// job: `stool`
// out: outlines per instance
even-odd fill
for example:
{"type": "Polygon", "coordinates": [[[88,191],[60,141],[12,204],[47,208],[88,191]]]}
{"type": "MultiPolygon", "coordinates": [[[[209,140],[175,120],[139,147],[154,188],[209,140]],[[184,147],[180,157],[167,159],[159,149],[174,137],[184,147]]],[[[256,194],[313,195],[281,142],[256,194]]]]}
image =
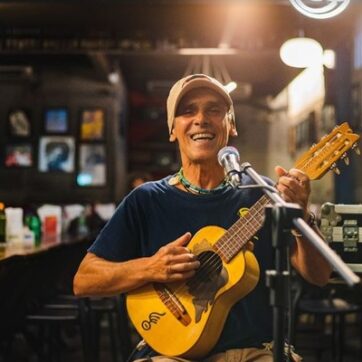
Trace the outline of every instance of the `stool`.
{"type": "Polygon", "coordinates": [[[326,316],[332,316],[332,354],[333,360],[339,362],[343,361],[344,344],[345,340],[344,336],[345,318],[348,314],[356,313],[360,311],[360,306],[346,301],[339,298],[328,298],[324,299],[300,299],[298,306],[298,311],[301,313],[307,313],[322,317],[324,320],[326,316]]]}
{"type": "Polygon", "coordinates": [[[79,298],[72,295],[59,295],[43,306],[48,309],[73,310],[79,310],[80,313],[83,339],[87,343],[84,352],[87,361],[100,361],[100,344],[101,336],[100,332],[102,320],[105,316],[108,324],[108,335],[110,343],[111,353],[113,362],[119,362],[120,359],[124,360],[130,352],[128,329],[128,324],[125,323],[125,317],[122,312],[122,303],[123,299],[118,297],[95,297],[79,298]]]}
{"type": "MultiPolygon", "coordinates": [[[[27,338],[39,356],[40,361],[60,361],[61,349],[61,328],[67,325],[79,325],[80,321],[79,312],[75,310],[60,310],[62,309],[55,310],[44,308],[34,313],[28,314],[26,317],[26,321],[27,325],[35,325],[39,328],[39,332],[38,336],[33,336],[28,330],[25,334],[27,338]]],[[[85,345],[82,337],[82,344],[85,345]]]]}
{"type": "Polygon", "coordinates": [[[105,316],[107,321],[109,330],[109,338],[113,362],[119,362],[120,359],[124,360],[125,355],[124,350],[125,350],[124,345],[125,341],[121,337],[122,332],[121,330],[120,301],[118,297],[93,297],[88,299],[88,303],[89,317],[91,325],[91,344],[94,348],[93,353],[96,361],[100,361],[100,331],[102,319],[105,316]],[[117,340],[120,344],[120,345],[118,350],[117,340]],[[121,352],[121,356],[119,356],[119,349],[121,352]]]}
{"type": "Polygon", "coordinates": [[[49,345],[44,345],[44,348],[39,348],[39,343],[37,343],[36,338],[32,338],[31,334],[27,333],[27,337],[42,358],[46,356],[52,361],[55,353],[57,359],[59,359],[59,347],[61,343],[61,329],[67,325],[77,326],[80,331],[83,359],[86,362],[92,361],[90,346],[90,340],[88,314],[87,312],[85,298],[76,298],[71,295],[59,295],[44,303],[37,311],[26,314],[26,323],[38,326],[41,337],[45,337],[49,345]]]}

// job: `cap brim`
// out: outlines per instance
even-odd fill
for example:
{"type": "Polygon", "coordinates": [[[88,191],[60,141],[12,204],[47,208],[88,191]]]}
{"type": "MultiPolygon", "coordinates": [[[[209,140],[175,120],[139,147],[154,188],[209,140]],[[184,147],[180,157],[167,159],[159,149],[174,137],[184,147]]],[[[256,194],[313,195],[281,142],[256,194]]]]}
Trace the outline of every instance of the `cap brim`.
{"type": "Polygon", "coordinates": [[[175,105],[175,113],[177,110],[177,108],[180,101],[184,95],[193,89],[200,88],[206,88],[214,90],[217,93],[224,99],[229,108],[232,104],[232,101],[229,95],[225,89],[221,89],[220,86],[217,85],[211,82],[211,81],[207,79],[197,78],[199,79],[194,79],[187,82],[183,87],[176,100],[175,105]]]}

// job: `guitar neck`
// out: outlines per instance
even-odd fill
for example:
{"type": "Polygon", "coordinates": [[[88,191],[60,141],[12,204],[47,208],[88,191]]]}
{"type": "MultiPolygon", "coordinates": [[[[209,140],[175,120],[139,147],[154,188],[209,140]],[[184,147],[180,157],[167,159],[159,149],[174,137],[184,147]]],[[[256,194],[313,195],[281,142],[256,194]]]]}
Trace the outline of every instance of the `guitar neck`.
{"type": "Polygon", "coordinates": [[[225,262],[230,262],[240,251],[252,238],[262,226],[264,222],[265,216],[264,208],[269,202],[268,196],[264,195],[250,208],[247,214],[232,225],[230,229],[214,244],[214,248],[225,262]]]}

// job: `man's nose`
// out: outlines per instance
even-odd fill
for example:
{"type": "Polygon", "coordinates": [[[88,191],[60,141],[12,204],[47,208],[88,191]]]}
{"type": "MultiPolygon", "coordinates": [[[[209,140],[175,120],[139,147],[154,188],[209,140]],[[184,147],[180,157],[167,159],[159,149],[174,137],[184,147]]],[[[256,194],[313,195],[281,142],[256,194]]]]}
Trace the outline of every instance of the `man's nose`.
{"type": "Polygon", "coordinates": [[[196,124],[201,124],[208,123],[208,122],[205,112],[204,112],[200,110],[201,111],[199,111],[195,114],[195,118],[194,119],[196,124]]]}

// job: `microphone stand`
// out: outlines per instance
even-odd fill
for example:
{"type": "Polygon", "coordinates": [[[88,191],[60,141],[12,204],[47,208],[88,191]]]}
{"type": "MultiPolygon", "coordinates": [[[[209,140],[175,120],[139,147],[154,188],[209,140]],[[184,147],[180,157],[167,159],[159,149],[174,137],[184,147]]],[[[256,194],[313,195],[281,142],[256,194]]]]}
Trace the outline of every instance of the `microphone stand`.
{"type": "Polygon", "coordinates": [[[289,276],[288,271],[283,270],[283,261],[285,257],[287,249],[287,235],[292,227],[299,230],[305,239],[312,243],[314,246],[341,276],[349,286],[354,286],[360,283],[360,278],[350,270],[346,264],[341,259],[303,219],[303,211],[298,204],[285,202],[280,196],[277,189],[271,186],[246,162],[242,164],[240,174],[245,173],[258,185],[262,188],[263,192],[268,196],[273,206],[266,209],[266,215],[271,218],[272,232],[272,244],[275,249],[275,270],[268,270],[266,273],[266,281],[267,285],[270,289],[270,302],[273,308],[273,335],[274,339],[273,356],[274,362],[280,362],[285,360],[284,349],[284,309],[286,308],[284,295],[288,288],[287,284],[289,276]]]}

